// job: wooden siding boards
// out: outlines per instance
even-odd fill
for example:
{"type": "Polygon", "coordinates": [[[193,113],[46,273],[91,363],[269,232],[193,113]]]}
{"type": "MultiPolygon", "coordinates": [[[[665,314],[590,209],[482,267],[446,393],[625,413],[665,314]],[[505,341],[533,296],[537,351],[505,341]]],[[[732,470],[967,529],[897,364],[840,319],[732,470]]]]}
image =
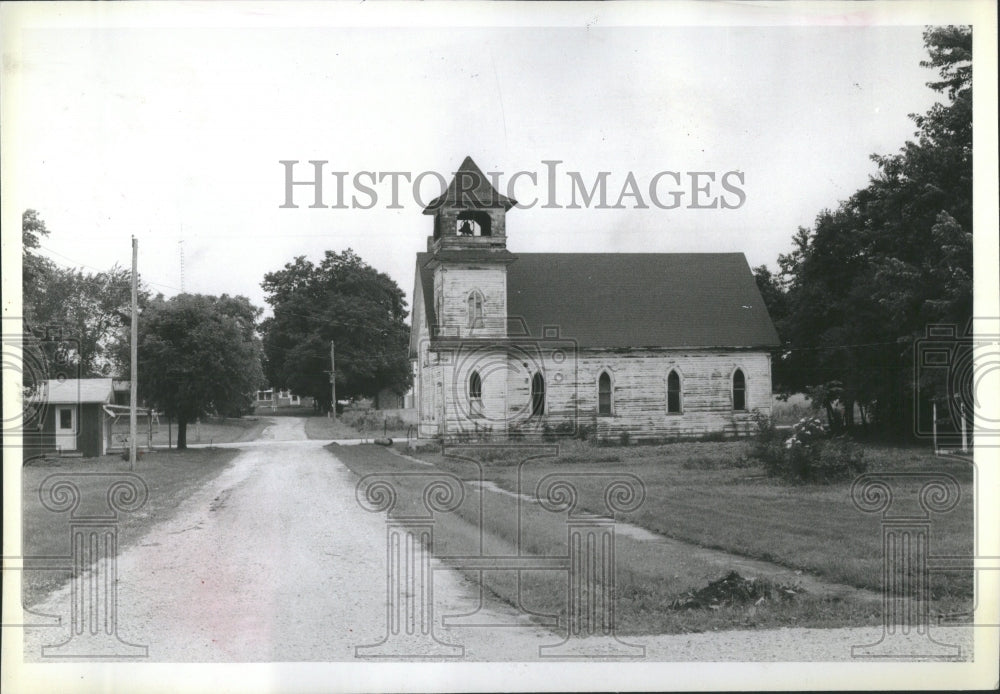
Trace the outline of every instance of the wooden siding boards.
{"type": "Polygon", "coordinates": [[[599,437],[616,437],[627,431],[632,439],[695,437],[718,432],[731,435],[747,434],[753,427],[753,410],[769,416],[771,408],[771,370],[769,353],[756,351],[684,350],[639,350],[622,353],[608,350],[583,350],[575,356],[544,349],[528,358],[526,351],[511,355],[508,350],[483,348],[476,353],[470,349],[445,349],[426,353],[432,362],[436,357],[441,361],[420,370],[420,436],[437,436],[442,415],[445,419],[447,435],[484,433],[503,434],[513,427],[527,433],[538,433],[545,427],[572,426],[571,432],[584,425],[599,437]],[[540,370],[545,378],[545,415],[531,418],[531,379],[540,370]],[[673,368],[681,377],[681,413],[667,412],[667,378],[673,368]],[[598,378],[606,371],[612,380],[612,414],[598,415],[598,378]],[[746,410],[734,411],[732,407],[732,375],[738,367],[746,377],[746,410]],[[471,413],[467,381],[475,368],[483,378],[482,411],[471,413]]]}
{"type": "Polygon", "coordinates": [[[80,452],[85,457],[97,457],[105,453],[105,440],[107,432],[107,416],[100,403],[85,403],[76,405],[61,404],[51,405],[46,408],[41,434],[30,451],[33,456],[58,450],[56,442],[55,421],[59,407],[73,407],[76,411],[77,432],[75,450],[80,452]]]}
{"type": "Polygon", "coordinates": [[[504,267],[465,265],[437,267],[434,271],[434,285],[435,297],[443,296],[442,306],[443,315],[438,317],[441,335],[452,337],[502,337],[506,334],[507,298],[506,272],[504,267]],[[467,299],[474,292],[479,292],[483,298],[483,327],[470,328],[467,299]]]}

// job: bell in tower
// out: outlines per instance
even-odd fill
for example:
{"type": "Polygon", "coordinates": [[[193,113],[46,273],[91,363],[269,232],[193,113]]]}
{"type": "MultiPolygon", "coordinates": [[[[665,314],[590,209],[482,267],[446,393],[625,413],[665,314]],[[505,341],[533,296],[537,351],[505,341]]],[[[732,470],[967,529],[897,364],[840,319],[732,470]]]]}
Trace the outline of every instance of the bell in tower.
{"type": "Polygon", "coordinates": [[[428,251],[435,252],[442,249],[475,248],[485,250],[501,250],[506,248],[505,214],[517,202],[500,194],[470,157],[466,157],[443,194],[431,202],[424,210],[424,214],[434,215],[434,234],[428,240],[428,251]]]}

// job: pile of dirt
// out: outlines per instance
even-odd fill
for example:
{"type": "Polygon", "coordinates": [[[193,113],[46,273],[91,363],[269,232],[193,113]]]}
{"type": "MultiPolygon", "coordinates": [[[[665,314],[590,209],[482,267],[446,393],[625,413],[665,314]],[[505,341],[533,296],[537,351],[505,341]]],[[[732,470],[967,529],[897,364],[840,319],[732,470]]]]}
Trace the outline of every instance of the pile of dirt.
{"type": "Polygon", "coordinates": [[[806,591],[802,587],[785,585],[758,578],[744,578],[737,571],[732,571],[723,577],[696,591],[689,591],[671,602],[670,608],[676,610],[699,609],[703,608],[714,609],[731,606],[752,605],[757,606],[770,601],[787,601],[806,591]]]}

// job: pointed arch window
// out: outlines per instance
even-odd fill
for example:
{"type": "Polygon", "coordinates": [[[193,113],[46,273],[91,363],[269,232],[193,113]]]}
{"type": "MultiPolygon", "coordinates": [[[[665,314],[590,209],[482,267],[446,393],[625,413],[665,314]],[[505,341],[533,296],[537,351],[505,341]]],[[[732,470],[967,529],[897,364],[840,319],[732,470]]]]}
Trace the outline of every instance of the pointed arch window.
{"type": "Polygon", "coordinates": [[[737,368],[733,374],[732,381],[732,395],[733,409],[737,411],[746,411],[746,381],[745,376],[742,370],[737,368]]]}
{"type": "Polygon", "coordinates": [[[612,385],[610,375],[606,372],[602,372],[598,381],[598,415],[612,415],[612,385]]]}
{"type": "Polygon", "coordinates": [[[668,413],[681,414],[681,380],[677,370],[671,370],[668,376],[667,383],[667,409],[668,413]]]}
{"type": "Polygon", "coordinates": [[[473,371],[470,376],[469,381],[469,398],[474,401],[482,399],[482,379],[478,371],[473,371]]]}
{"type": "Polygon", "coordinates": [[[467,298],[468,314],[468,328],[483,328],[483,295],[478,291],[471,292],[467,298]]]}
{"type": "Polygon", "coordinates": [[[541,372],[537,372],[532,379],[531,384],[531,416],[540,416],[545,414],[545,381],[541,372]]]}

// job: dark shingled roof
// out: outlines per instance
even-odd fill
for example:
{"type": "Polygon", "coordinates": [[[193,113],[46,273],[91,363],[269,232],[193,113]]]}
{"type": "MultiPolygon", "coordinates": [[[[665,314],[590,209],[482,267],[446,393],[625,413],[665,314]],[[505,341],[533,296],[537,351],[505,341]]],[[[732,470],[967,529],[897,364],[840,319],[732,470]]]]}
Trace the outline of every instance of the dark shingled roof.
{"type": "Polygon", "coordinates": [[[442,195],[430,202],[424,210],[424,214],[434,214],[441,206],[476,209],[493,208],[502,208],[507,211],[516,204],[515,200],[504,196],[494,189],[490,182],[471,158],[467,156],[457,171],[455,176],[442,195]],[[461,195],[459,195],[459,176],[462,176],[461,195]]]}
{"type": "MultiPolygon", "coordinates": [[[[779,347],[779,339],[743,253],[610,254],[594,253],[520,253],[507,269],[508,315],[512,320],[524,319],[531,336],[542,337],[544,326],[559,326],[560,337],[576,340],[580,348],[671,347],[779,347]]],[[[424,267],[432,254],[419,253],[417,263],[429,325],[434,323],[432,270],[424,267]]]]}

